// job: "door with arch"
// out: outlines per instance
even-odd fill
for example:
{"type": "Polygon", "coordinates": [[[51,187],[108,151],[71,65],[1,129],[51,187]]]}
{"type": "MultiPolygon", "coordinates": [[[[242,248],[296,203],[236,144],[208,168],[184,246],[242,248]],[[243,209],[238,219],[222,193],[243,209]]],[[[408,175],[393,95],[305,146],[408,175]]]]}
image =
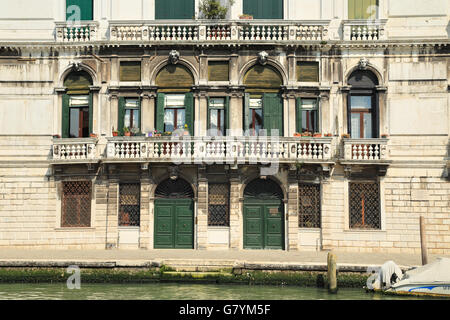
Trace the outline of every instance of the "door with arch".
{"type": "Polygon", "coordinates": [[[244,245],[244,249],[280,249],[284,250],[285,246],[284,217],[283,193],[278,184],[271,180],[256,179],[249,183],[244,191],[243,227],[244,245]]]}
{"type": "Polygon", "coordinates": [[[160,183],[156,189],[155,193],[154,212],[154,248],[167,248],[190,249],[194,249],[194,214],[193,191],[189,183],[180,178],[176,180],[168,179],[160,183]]]}

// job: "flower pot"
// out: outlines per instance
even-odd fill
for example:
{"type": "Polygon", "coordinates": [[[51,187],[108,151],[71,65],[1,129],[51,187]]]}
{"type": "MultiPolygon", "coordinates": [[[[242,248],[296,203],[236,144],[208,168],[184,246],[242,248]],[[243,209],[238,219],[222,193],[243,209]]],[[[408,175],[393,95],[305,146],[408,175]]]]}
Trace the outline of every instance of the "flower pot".
{"type": "Polygon", "coordinates": [[[124,136],[131,136],[131,132],[126,132],[125,131],[124,136]]]}
{"type": "Polygon", "coordinates": [[[116,131],[117,132],[112,132],[113,137],[117,137],[119,133],[116,131]]]}
{"type": "Polygon", "coordinates": [[[92,138],[97,138],[97,134],[93,133],[91,133],[90,136],[92,138]]]}
{"type": "Polygon", "coordinates": [[[301,137],[301,134],[299,133],[294,133],[294,137],[301,137]]]}
{"type": "Polygon", "coordinates": [[[184,134],[186,136],[190,135],[189,132],[190,131],[184,131],[183,135],[184,134]]]}
{"type": "Polygon", "coordinates": [[[53,135],[53,138],[61,138],[61,136],[59,135],[53,135]]]}
{"type": "Polygon", "coordinates": [[[322,137],[322,134],[318,133],[316,134],[314,134],[313,137],[322,137]]]}

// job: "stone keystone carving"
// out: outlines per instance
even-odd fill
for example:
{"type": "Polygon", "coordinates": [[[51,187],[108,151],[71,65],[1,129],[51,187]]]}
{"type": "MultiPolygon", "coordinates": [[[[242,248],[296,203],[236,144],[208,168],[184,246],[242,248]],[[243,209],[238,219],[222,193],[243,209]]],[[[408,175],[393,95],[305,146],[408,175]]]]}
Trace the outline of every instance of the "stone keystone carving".
{"type": "Polygon", "coordinates": [[[177,64],[180,58],[180,55],[178,51],[176,50],[172,50],[171,52],[170,50],[169,56],[169,60],[171,64],[177,64]]]}
{"type": "Polygon", "coordinates": [[[369,64],[369,61],[364,57],[365,58],[361,58],[358,64],[359,71],[360,70],[366,70],[369,64]]]}
{"type": "Polygon", "coordinates": [[[73,70],[78,72],[82,70],[82,67],[80,62],[71,62],[71,66],[73,70]]]}
{"type": "Polygon", "coordinates": [[[258,61],[261,65],[265,65],[267,63],[269,55],[266,51],[263,51],[258,53],[258,61]]]}

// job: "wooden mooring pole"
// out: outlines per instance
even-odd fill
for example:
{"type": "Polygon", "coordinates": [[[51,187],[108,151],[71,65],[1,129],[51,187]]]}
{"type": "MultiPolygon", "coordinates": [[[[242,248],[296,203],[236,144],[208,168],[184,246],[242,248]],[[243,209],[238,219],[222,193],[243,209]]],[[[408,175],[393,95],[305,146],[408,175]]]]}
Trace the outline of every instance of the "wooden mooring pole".
{"type": "Polygon", "coordinates": [[[427,250],[426,236],[425,229],[425,225],[424,218],[422,215],[420,218],[420,233],[421,247],[422,261],[422,265],[426,265],[428,263],[427,250]]]}
{"type": "Polygon", "coordinates": [[[337,287],[337,270],[336,261],[336,257],[335,253],[329,252],[327,257],[328,277],[328,283],[329,287],[328,288],[330,293],[337,293],[338,288],[337,287]]]}

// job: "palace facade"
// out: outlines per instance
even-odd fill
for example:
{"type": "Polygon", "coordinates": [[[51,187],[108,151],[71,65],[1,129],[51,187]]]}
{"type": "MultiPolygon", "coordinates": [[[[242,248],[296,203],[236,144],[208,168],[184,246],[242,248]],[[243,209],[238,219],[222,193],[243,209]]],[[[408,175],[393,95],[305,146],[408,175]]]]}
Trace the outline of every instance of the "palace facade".
{"type": "Polygon", "coordinates": [[[237,0],[223,20],[203,20],[198,0],[30,0],[1,4],[0,23],[0,248],[153,249],[163,248],[237,250],[247,249],[302,250],[340,250],[362,252],[420,252],[420,216],[425,218],[428,253],[450,254],[450,117],[449,0],[237,0]]]}

